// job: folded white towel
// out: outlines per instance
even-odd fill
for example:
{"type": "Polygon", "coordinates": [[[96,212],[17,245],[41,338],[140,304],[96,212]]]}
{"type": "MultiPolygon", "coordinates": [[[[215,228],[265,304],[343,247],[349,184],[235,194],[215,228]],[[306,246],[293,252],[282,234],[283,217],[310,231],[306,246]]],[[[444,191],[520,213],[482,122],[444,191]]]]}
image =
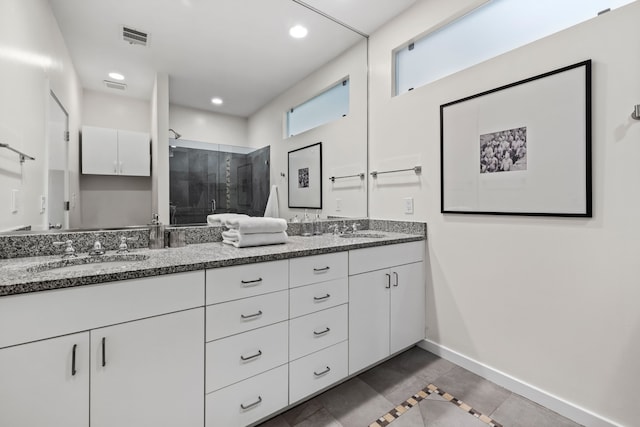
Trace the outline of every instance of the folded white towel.
{"type": "Polygon", "coordinates": [[[224,225],[227,220],[233,218],[248,218],[249,216],[245,214],[229,213],[224,213],[220,214],[213,214],[207,216],[207,223],[210,225],[224,225]]]}
{"type": "Polygon", "coordinates": [[[272,233],[283,232],[287,230],[287,224],[286,220],[279,218],[249,217],[251,218],[229,218],[225,223],[229,229],[233,229],[245,234],[272,233]]]}
{"type": "Polygon", "coordinates": [[[244,234],[240,233],[235,230],[229,230],[222,233],[223,239],[223,243],[235,246],[236,247],[247,247],[269,245],[286,243],[288,237],[285,231],[274,233],[244,234]]]}
{"type": "Polygon", "coordinates": [[[279,217],[279,203],[277,187],[276,185],[272,185],[270,191],[267,202],[264,214],[264,217],[272,217],[276,218],[279,217]]]}

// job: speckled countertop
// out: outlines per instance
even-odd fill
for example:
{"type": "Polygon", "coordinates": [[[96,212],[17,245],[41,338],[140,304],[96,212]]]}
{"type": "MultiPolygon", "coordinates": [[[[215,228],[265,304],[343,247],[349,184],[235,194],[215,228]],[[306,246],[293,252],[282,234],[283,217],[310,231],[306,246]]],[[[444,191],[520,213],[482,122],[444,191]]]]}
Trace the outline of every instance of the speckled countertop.
{"type": "MultiPolygon", "coordinates": [[[[129,279],[228,266],[239,265],[344,251],[361,248],[424,240],[425,234],[410,234],[387,231],[369,230],[362,233],[374,233],[385,237],[370,237],[346,238],[328,234],[310,237],[289,236],[287,244],[245,248],[237,248],[218,242],[188,245],[181,248],[168,248],[159,250],[137,249],[132,251],[130,256],[147,259],[125,262],[103,262],[97,269],[75,271],[62,271],[54,269],[39,271],[44,263],[59,263],[60,255],[53,256],[18,258],[0,260],[0,297],[40,291],[72,287],[129,279]]],[[[110,251],[105,256],[113,258],[115,253],[110,251]]],[[[126,256],[118,261],[127,261],[126,256]]],[[[86,256],[85,252],[80,257],[86,256]]]]}

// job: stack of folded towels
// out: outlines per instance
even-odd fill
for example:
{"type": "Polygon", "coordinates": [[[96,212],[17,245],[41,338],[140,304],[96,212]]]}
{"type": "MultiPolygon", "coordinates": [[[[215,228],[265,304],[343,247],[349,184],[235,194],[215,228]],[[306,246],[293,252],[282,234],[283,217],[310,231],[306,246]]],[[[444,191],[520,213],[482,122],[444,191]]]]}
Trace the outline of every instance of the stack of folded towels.
{"type": "Polygon", "coordinates": [[[249,216],[245,214],[231,213],[223,213],[221,214],[212,214],[207,216],[207,222],[209,225],[216,226],[225,225],[226,220],[234,218],[248,218],[249,216]]]}
{"type": "Polygon", "coordinates": [[[288,237],[286,232],[287,226],[286,220],[280,218],[258,217],[236,217],[227,219],[223,222],[229,230],[222,232],[223,242],[238,247],[244,247],[269,245],[286,243],[288,237]]]}

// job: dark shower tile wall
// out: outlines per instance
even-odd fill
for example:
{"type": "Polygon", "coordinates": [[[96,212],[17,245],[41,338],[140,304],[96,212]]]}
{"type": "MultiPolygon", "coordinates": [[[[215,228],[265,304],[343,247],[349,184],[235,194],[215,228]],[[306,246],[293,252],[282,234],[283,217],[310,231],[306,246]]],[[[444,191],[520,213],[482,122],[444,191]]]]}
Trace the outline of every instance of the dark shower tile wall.
{"type": "Polygon", "coordinates": [[[170,199],[172,224],[193,224],[206,222],[207,215],[213,213],[215,199],[215,213],[236,212],[260,217],[264,212],[269,192],[270,172],[269,161],[271,148],[267,146],[247,154],[232,153],[179,147],[172,148],[170,155],[170,199]]]}

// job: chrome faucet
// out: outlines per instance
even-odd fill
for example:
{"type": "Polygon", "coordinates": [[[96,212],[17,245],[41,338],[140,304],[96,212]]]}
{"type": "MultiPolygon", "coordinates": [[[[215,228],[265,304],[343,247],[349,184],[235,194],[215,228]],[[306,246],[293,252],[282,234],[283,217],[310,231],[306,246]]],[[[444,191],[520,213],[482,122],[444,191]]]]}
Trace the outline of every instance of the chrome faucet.
{"type": "Polygon", "coordinates": [[[73,246],[73,241],[71,240],[67,240],[63,242],[62,241],[58,242],[53,242],[54,247],[55,246],[59,246],[66,245],[65,251],[64,252],[62,256],[63,259],[77,257],[77,255],[74,247],[73,246]]]}
{"type": "Polygon", "coordinates": [[[89,256],[100,256],[105,254],[105,250],[102,245],[100,241],[96,240],[92,248],[89,252],[89,256]]]}
{"type": "Polygon", "coordinates": [[[121,242],[117,251],[118,254],[128,253],[129,251],[127,243],[129,241],[137,241],[139,237],[131,237],[121,236],[120,238],[120,242],[121,242]]]}

